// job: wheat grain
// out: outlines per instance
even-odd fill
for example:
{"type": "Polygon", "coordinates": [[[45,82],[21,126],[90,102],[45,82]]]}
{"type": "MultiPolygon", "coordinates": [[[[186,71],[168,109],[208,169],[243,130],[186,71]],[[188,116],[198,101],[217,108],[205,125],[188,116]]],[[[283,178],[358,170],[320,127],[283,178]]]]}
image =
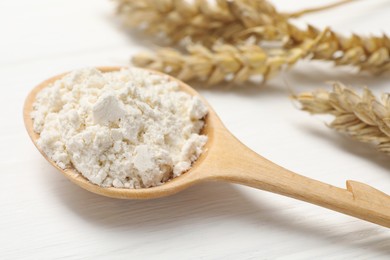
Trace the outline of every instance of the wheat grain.
{"type": "Polygon", "coordinates": [[[372,143],[376,144],[380,150],[390,155],[390,94],[383,94],[381,101],[377,100],[370,90],[365,88],[362,95],[358,95],[354,90],[345,86],[337,82],[333,84],[333,91],[320,90],[308,93],[303,93],[294,97],[301,103],[302,109],[313,114],[331,114],[336,118],[330,123],[330,127],[340,132],[345,133],[361,142],[372,143]]]}

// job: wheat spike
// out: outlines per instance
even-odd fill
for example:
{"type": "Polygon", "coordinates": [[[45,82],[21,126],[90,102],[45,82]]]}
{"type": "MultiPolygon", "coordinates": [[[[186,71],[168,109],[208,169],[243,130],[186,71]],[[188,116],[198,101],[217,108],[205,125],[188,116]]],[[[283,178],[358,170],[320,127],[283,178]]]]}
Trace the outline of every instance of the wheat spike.
{"type": "Polygon", "coordinates": [[[358,95],[354,90],[345,86],[337,82],[333,84],[333,91],[320,90],[309,93],[303,93],[295,97],[300,102],[302,109],[313,114],[330,114],[336,117],[330,124],[330,127],[340,132],[345,133],[354,138],[362,142],[373,143],[377,145],[380,151],[384,152],[390,155],[390,94],[383,94],[381,101],[377,100],[370,90],[365,88],[362,95],[358,95]]]}
{"type": "MultiPolygon", "coordinates": [[[[390,70],[390,39],[385,35],[381,37],[362,37],[357,35],[353,35],[349,37],[344,37],[337,34],[331,30],[328,30],[322,39],[312,50],[313,55],[312,59],[332,61],[337,65],[348,65],[357,67],[362,71],[368,71],[375,74],[381,73],[390,70]]],[[[292,26],[288,26],[291,31],[289,34],[290,45],[294,46],[303,40],[309,38],[315,38],[322,32],[310,26],[305,32],[300,32],[292,26]]]]}
{"type": "Polygon", "coordinates": [[[213,43],[218,39],[232,40],[235,34],[247,28],[259,26],[275,24],[289,18],[285,15],[279,14],[271,3],[264,0],[217,0],[213,1],[205,0],[194,0],[190,2],[181,0],[116,0],[118,3],[118,13],[123,19],[126,24],[131,27],[135,27],[143,25],[146,32],[153,34],[158,34],[162,32],[175,43],[189,37],[192,41],[201,43],[205,45],[209,45],[213,43]]]}
{"type": "Polygon", "coordinates": [[[254,27],[285,26],[289,18],[296,18],[309,13],[317,12],[333,8],[357,0],[342,0],[314,8],[306,9],[291,13],[279,13],[271,3],[265,0],[194,0],[190,2],[181,0],[115,0],[118,4],[117,11],[122,18],[125,24],[131,27],[136,27],[141,25],[146,32],[153,34],[158,34],[162,32],[175,43],[189,37],[194,42],[201,43],[208,46],[216,41],[222,39],[229,44],[240,40],[238,36],[244,29],[249,29],[254,27]]]}
{"type": "Polygon", "coordinates": [[[256,45],[239,45],[215,44],[211,50],[201,45],[191,45],[187,48],[188,54],[183,54],[173,49],[162,49],[153,54],[146,53],[134,56],[132,61],[136,66],[145,67],[165,72],[186,81],[195,80],[205,82],[209,85],[217,84],[227,80],[236,83],[241,83],[247,81],[253,76],[262,76],[263,80],[267,80],[284,68],[294,65],[299,60],[307,56],[310,50],[316,44],[316,40],[311,40],[305,42],[298,47],[287,50],[279,49],[264,49],[256,45]]]}
{"type": "Polygon", "coordinates": [[[324,30],[322,34],[318,35],[316,39],[309,39],[303,42],[298,46],[287,50],[282,48],[266,49],[257,45],[243,44],[233,45],[216,43],[211,50],[202,45],[197,44],[187,46],[187,55],[173,49],[167,48],[160,49],[155,53],[142,53],[134,56],[132,60],[133,64],[140,67],[144,67],[165,72],[185,81],[194,80],[205,82],[209,85],[213,85],[226,81],[230,81],[238,84],[246,81],[255,76],[262,76],[264,82],[283,69],[290,67],[300,60],[308,56],[313,48],[319,43],[328,30],[324,30]]]}
{"type": "MultiPolygon", "coordinates": [[[[312,50],[312,59],[319,60],[332,61],[338,66],[342,66],[347,65],[356,67],[363,71],[367,71],[374,74],[379,74],[390,70],[390,40],[386,35],[380,36],[364,37],[354,34],[349,37],[341,36],[328,28],[326,33],[318,43],[312,50]]],[[[309,25],[307,29],[303,30],[287,22],[276,25],[259,26],[247,29],[235,35],[237,39],[245,39],[251,36],[256,38],[258,42],[265,40],[283,41],[285,48],[294,48],[307,39],[314,39],[325,32],[309,25]]]]}

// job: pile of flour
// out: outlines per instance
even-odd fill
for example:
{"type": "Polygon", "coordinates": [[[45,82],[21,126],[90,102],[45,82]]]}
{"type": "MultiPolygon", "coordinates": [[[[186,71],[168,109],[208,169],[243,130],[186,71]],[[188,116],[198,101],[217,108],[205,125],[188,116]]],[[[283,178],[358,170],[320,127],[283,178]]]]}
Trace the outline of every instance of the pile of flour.
{"type": "Polygon", "coordinates": [[[64,169],[72,166],[91,182],[104,187],[131,188],[145,188],[159,185],[172,178],[180,175],[188,170],[201,153],[203,147],[207,141],[207,137],[199,134],[204,124],[203,120],[207,113],[207,108],[199,99],[179,90],[179,84],[165,76],[157,75],[138,69],[124,69],[120,71],[104,73],[92,68],[71,72],[44,89],[37,95],[33,108],[34,131],[40,134],[38,145],[48,157],[55,161],[58,166],[64,169]]]}

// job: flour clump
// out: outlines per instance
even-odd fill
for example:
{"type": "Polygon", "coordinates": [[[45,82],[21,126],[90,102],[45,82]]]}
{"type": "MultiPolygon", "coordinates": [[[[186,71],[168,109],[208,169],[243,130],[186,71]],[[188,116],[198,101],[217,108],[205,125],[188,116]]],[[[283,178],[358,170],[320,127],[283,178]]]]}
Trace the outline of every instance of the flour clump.
{"type": "Polygon", "coordinates": [[[187,171],[200,155],[207,140],[206,136],[200,134],[204,124],[204,119],[207,114],[207,108],[198,96],[192,96],[180,90],[178,82],[172,80],[168,77],[137,69],[123,69],[119,71],[105,72],[92,68],[73,71],[42,90],[36,97],[31,116],[34,121],[34,131],[40,135],[37,143],[41,150],[62,169],[73,167],[92,183],[105,187],[130,188],[144,188],[157,186],[187,171]]]}

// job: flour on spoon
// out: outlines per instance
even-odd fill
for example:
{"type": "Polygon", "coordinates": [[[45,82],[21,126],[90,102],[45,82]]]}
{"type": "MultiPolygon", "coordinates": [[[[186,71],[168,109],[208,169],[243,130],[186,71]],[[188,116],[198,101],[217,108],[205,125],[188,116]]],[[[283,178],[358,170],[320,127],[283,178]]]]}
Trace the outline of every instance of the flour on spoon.
{"type": "Polygon", "coordinates": [[[204,124],[207,108],[197,96],[192,96],[180,90],[177,82],[170,80],[168,76],[158,75],[140,69],[124,69],[117,71],[104,73],[94,68],[74,71],[66,75],[38,93],[33,108],[34,131],[40,135],[38,145],[50,159],[56,162],[58,166],[64,169],[72,166],[92,183],[105,187],[130,188],[145,188],[159,185],[187,171],[202,152],[203,147],[207,141],[207,137],[200,134],[204,124]]]}

